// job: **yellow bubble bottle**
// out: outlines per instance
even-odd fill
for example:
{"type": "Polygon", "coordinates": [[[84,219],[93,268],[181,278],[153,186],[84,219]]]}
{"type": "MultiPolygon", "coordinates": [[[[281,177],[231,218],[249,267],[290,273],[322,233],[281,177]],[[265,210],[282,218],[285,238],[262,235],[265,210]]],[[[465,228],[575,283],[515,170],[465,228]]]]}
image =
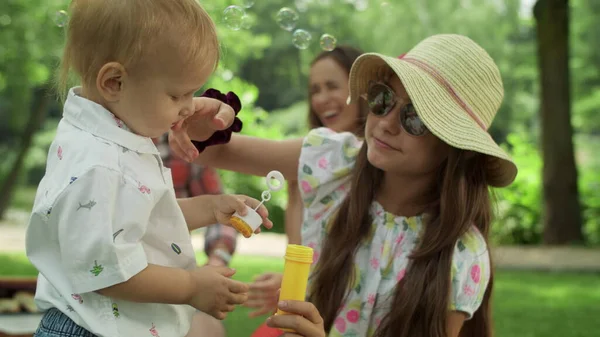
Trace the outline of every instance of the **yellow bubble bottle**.
{"type": "MultiPolygon", "coordinates": [[[[283,276],[279,300],[286,300],[305,301],[310,267],[313,262],[313,250],[312,248],[300,245],[289,244],[286,250],[283,276]]],[[[278,309],[275,315],[286,314],[290,314],[278,309]]],[[[294,332],[293,330],[285,329],[281,329],[288,332],[294,332]]]]}

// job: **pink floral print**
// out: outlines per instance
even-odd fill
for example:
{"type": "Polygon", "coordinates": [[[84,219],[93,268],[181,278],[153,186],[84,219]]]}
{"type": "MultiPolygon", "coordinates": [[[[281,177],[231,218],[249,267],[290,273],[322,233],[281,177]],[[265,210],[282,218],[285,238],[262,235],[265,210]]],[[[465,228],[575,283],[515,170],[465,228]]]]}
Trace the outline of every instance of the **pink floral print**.
{"type": "Polygon", "coordinates": [[[57,156],[59,159],[60,160],[64,159],[63,158],[63,150],[61,146],[59,146],[57,152],[57,156]]]}
{"type": "Polygon", "coordinates": [[[302,180],[300,183],[300,185],[304,193],[308,194],[309,193],[312,191],[312,187],[310,185],[306,180],[302,180]]]}
{"type": "Polygon", "coordinates": [[[474,265],[473,265],[470,272],[471,278],[476,284],[480,282],[481,272],[480,266],[476,264],[474,265]]]}
{"type": "Polygon", "coordinates": [[[321,157],[318,162],[318,164],[319,168],[323,169],[327,169],[329,163],[325,157],[321,157]]]}
{"type": "Polygon", "coordinates": [[[370,262],[371,267],[374,269],[378,269],[380,265],[380,263],[379,259],[378,259],[374,257],[373,257],[370,262]]]}
{"type": "Polygon", "coordinates": [[[340,333],[344,333],[346,330],[346,321],[341,317],[337,317],[334,322],[335,327],[340,333]]]}
{"type": "Polygon", "coordinates": [[[349,323],[355,323],[359,321],[360,315],[358,311],[353,309],[347,312],[346,317],[349,323]]]}
{"type": "Polygon", "coordinates": [[[399,282],[403,279],[406,273],[406,269],[403,269],[399,271],[396,278],[396,281],[399,282]]]}

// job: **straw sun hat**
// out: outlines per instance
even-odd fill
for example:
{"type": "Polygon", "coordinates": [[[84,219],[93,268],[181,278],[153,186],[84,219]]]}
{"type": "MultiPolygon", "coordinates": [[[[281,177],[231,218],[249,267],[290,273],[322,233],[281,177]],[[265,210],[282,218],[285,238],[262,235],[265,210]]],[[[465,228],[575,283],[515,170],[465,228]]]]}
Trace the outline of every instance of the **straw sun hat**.
{"type": "Polygon", "coordinates": [[[488,159],[486,165],[488,185],[499,187],[505,187],[513,182],[517,173],[517,167],[507,153],[498,146],[487,131],[501,104],[504,94],[502,82],[498,68],[488,53],[473,41],[465,36],[450,34],[429,36],[407,53],[397,57],[391,57],[375,53],[367,53],[360,56],[353,65],[350,74],[350,101],[358,100],[360,95],[366,92],[370,81],[376,79],[378,72],[384,67],[389,66],[401,80],[420,118],[432,133],[446,143],[454,147],[486,154],[488,159]]]}

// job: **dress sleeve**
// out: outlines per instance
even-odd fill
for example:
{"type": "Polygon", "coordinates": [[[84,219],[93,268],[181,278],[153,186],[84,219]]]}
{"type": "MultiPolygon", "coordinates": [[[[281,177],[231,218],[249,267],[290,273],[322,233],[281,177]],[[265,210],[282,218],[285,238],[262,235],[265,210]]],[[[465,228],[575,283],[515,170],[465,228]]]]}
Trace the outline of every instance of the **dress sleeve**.
{"type": "Polygon", "coordinates": [[[304,140],[299,162],[298,182],[302,200],[306,208],[312,208],[315,204],[321,202],[325,205],[332,193],[348,182],[362,143],[354,134],[347,132],[337,133],[327,128],[318,128],[310,131],[304,140]]]}
{"type": "Polygon", "coordinates": [[[101,167],[95,167],[73,180],[59,196],[53,206],[49,225],[55,230],[59,241],[59,253],[63,269],[75,293],[84,293],[99,290],[126,281],[147,267],[147,260],[141,240],[145,233],[154,202],[146,186],[138,186],[137,182],[119,172],[101,167]]]}
{"type": "Polygon", "coordinates": [[[491,266],[489,257],[489,253],[486,242],[477,229],[473,228],[469,231],[456,243],[452,265],[452,295],[451,310],[463,312],[467,315],[467,319],[471,319],[474,313],[478,310],[482,303],[484,295],[489,283],[491,266]]]}

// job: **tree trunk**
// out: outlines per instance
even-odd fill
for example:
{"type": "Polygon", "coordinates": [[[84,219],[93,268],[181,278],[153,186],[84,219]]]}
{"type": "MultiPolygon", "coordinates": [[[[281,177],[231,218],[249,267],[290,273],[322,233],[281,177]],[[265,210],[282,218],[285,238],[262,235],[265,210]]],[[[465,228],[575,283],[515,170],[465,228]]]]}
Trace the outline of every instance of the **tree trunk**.
{"type": "Polygon", "coordinates": [[[9,172],[4,181],[0,182],[0,219],[3,219],[5,213],[9,206],[14,190],[17,185],[18,179],[26,156],[33,140],[35,134],[42,124],[45,118],[46,112],[49,106],[50,98],[50,93],[47,87],[36,90],[35,102],[37,102],[31,111],[28,121],[24,130],[21,135],[19,152],[9,172]]]}
{"type": "Polygon", "coordinates": [[[569,15],[568,0],[537,0],[534,9],[534,15],[537,22],[538,62],[541,93],[541,142],[543,158],[543,215],[544,229],[543,240],[545,244],[567,244],[583,242],[582,221],[577,182],[577,171],[574,158],[573,131],[570,119],[570,83],[569,60],[569,15]]]}

